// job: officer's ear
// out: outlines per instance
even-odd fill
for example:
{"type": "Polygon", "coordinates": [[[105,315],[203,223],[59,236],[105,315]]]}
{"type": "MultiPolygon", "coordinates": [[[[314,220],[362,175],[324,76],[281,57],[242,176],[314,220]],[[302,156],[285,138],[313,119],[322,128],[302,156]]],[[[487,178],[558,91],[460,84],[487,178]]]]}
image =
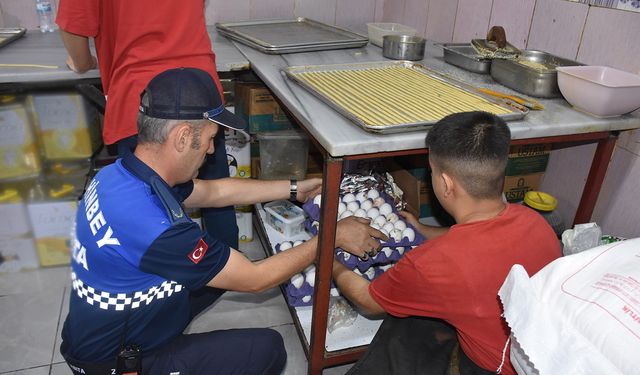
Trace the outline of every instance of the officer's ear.
{"type": "Polygon", "coordinates": [[[182,152],[189,146],[192,134],[192,130],[191,125],[190,127],[188,123],[184,122],[177,125],[172,133],[174,134],[173,143],[175,148],[178,152],[182,152]]]}

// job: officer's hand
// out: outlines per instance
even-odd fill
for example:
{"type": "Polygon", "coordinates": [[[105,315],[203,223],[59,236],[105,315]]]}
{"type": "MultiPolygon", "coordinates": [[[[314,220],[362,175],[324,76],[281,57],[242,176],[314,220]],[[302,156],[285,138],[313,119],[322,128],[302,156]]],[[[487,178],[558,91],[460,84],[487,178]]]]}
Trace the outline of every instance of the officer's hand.
{"type": "Polygon", "coordinates": [[[298,182],[297,200],[302,203],[306,202],[310,198],[312,198],[321,193],[322,187],[322,179],[318,178],[312,178],[304,180],[298,182]]]}
{"type": "Polygon", "coordinates": [[[337,224],[336,235],[336,246],[341,248],[356,256],[366,259],[370,256],[374,255],[380,250],[381,245],[378,239],[387,241],[388,237],[378,230],[369,226],[370,220],[353,216],[339,220],[337,224]]]}

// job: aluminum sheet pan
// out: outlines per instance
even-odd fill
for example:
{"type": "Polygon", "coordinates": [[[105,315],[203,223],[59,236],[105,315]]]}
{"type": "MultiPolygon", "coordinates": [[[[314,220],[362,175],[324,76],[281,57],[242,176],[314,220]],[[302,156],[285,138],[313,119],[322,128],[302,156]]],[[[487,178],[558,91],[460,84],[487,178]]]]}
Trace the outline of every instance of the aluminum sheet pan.
{"type": "Polygon", "coordinates": [[[0,28],[0,48],[23,36],[26,32],[26,28],[0,28]]]}
{"type": "Polygon", "coordinates": [[[472,86],[439,73],[420,64],[407,61],[390,62],[380,62],[306,66],[296,66],[283,69],[284,73],[292,80],[303,87],[366,131],[383,134],[425,129],[432,125],[447,114],[468,110],[477,110],[491,107],[503,120],[512,120],[521,119],[528,113],[528,109],[515,103],[485,95],[472,86]],[[337,76],[341,77],[341,82],[331,81],[337,76]],[[423,82],[436,88],[422,86],[423,82]],[[376,76],[372,80],[369,74],[376,76]],[[472,108],[461,108],[469,105],[472,108]]]}
{"type": "Polygon", "coordinates": [[[492,60],[481,56],[476,51],[470,43],[445,43],[439,45],[443,48],[444,60],[448,63],[469,71],[482,74],[489,74],[491,66],[492,60]]]}
{"type": "Polygon", "coordinates": [[[272,54],[302,52],[346,48],[355,48],[365,46],[368,42],[368,37],[339,28],[305,18],[299,18],[292,20],[251,21],[228,23],[216,23],[216,27],[221,34],[263,52],[272,54]]]}

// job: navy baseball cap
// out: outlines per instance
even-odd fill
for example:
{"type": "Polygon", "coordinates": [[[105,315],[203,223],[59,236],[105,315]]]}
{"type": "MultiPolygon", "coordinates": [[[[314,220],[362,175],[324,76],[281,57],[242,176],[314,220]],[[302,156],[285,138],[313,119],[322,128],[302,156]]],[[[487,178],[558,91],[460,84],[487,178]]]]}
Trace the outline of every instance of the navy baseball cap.
{"type": "Polygon", "coordinates": [[[197,120],[206,119],[230,129],[239,131],[248,137],[246,121],[225,109],[218,87],[212,77],[205,71],[194,68],[177,68],[164,71],[153,78],[142,93],[141,98],[146,95],[148,100],[148,104],[140,103],[139,111],[150,117],[164,119],[189,120],[197,120]]]}

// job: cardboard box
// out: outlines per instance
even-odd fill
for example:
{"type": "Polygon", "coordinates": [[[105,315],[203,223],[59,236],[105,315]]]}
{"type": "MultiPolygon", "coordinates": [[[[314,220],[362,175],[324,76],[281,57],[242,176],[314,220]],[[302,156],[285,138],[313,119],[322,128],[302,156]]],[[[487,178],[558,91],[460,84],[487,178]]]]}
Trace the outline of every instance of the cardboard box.
{"type": "Polygon", "coordinates": [[[71,232],[75,219],[77,207],[77,201],[50,201],[46,202],[30,203],[27,207],[34,234],[39,261],[41,266],[48,266],[65,265],[70,263],[70,240],[71,232]]]}
{"type": "Polygon", "coordinates": [[[539,190],[544,174],[545,173],[535,173],[531,174],[514,176],[505,176],[504,191],[506,198],[509,202],[515,202],[522,201],[526,192],[534,190],[539,190]]]}
{"type": "Polygon", "coordinates": [[[16,99],[9,96],[0,96],[0,140],[0,180],[33,177],[38,176],[42,168],[36,136],[33,129],[32,108],[31,100],[16,99]]]}
{"type": "Polygon", "coordinates": [[[542,173],[546,171],[551,150],[551,144],[534,144],[532,145],[519,145],[511,147],[505,174],[507,176],[517,176],[538,173],[542,173]]]}
{"type": "Polygon", "coordinates": [[[253,225],[252,220],[253,210],[252,206],[248,205],[249,206],[237,206],[235,214],[236,214],[236,221],[238,226],[239,232],[239,242],[251,242],[253,239],[253,225]]]}
{"type": "Polygon", "coordinates": [[[0,238],[0,273],[17,272],[34,269],[38,269],[38,259],[35,244],[33,238],[0,238]]]}
{"type": "Polygon", "coordinates": [[[236,131],[228,129],[225,129],[225,145],[230,177],[249,178],[252,176],[251,165],[251,159],[250,144],[246,138],[240,133],[236,131]]]}
{"type": "Polygon", "coordinates": [[[33,100],[44,157],[48,160],[64,160],[90,158],[99,147],[101,143],[100,127],[98,121],[97,110],[84,99],[80,94],[73,92],[50,94],[33,94],[33,100]]]}
{"type": "Polygon", "coordinates": [[[250,133],[254,134],[265,131],[282,130],[295,128],[295,126],[291,121],[272,95],[268,88],[260,83],[236,82],[235,91],[235,101],[236,113],[247,121],[250,133]]]}

